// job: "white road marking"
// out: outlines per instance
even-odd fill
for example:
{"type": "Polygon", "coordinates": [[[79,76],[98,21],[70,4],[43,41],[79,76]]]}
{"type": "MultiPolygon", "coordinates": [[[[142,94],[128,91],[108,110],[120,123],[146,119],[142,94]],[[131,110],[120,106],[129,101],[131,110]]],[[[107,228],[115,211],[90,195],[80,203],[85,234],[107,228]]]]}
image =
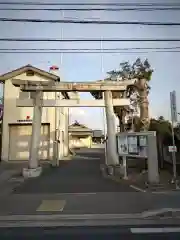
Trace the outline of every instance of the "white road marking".
{"type": "Polygon", "coordinates": [[[41,204],[39,206],[36,211],[47,212],[62,212],[66,204],[66,201],[64,200],[42,200],[41,204]]]}
{"type": "Polygon", "coordinates": [[[146,192],[147,191],[133,185],[130,185],[130,187],[138,191],[142,192],[146,192]]]}
{"type": "Polygon", "coordinates": [[[167,233],[180,232],[180,227],[166,227],[162,228],[130,228],[131,233],[139,234],[140,233],[148,234],[149,233],[167,233]]]}

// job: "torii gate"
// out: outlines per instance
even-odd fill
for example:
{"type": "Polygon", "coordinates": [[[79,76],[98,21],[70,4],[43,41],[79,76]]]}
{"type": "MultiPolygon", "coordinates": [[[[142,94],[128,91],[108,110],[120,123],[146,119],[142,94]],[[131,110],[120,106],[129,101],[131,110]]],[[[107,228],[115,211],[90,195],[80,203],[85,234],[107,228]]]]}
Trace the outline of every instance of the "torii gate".
{"type": "Polygon", "coordinates": [[[38,150],[40,142],[40,133],[41,121],[42,107],[105,107],[106,112],[107,130],[108,139],[107,146],[107,165],[118,165],[119,163],[116,146],[116,133],[114,117],[114,113],[113,106],[126,106],[130,105],[130,100],[126,98],[124,99],[112,99],[112,92],[116,91],[126,90],[127,86],[134,84],[134,80],[129,80],[121,82],[104,81],[92,82],[80,82],[76,83],[72,82],[62,82],[53,84],[47,81],[43,81],[39,82],[22,80],[17,79],[13,79],[12,82],[14,86],[19,87],[21,91],[33,92],[33,99],[22,99],[24,100],[17,99],[17,107],[34,107],[33,116],[31,145],[30,149],[29,168],[25,170],[25,175],[31,177],[39,176],[42,170],[39,166],[38,159],[38,150]],[[42,99],[42,92],[75,92],[73,91],[84,92],[98,91],[104,92],[104,99],[100,100],[48,100],[42,99]]]}

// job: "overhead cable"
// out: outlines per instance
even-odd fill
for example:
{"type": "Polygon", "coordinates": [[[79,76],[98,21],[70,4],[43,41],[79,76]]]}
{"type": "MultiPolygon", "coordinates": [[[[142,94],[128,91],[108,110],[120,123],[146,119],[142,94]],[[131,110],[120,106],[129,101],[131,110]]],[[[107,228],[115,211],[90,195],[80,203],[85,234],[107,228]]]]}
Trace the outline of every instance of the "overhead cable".
{"type": "Polygon", "coordinates": [[[107,51],[119,51],[136,50],[173,50],[180,49],[180,46],[177,46],[173,47],[142,47],[118,48],[0,48],[0,51],[68,51],[102,51],[100,52],[107,51]]]}
{"type": "Polygon", "coordinates": [[[99,51],[0,51],[0,53],[8,53],[17,54],[15,53],[23,54],[27,54],[31,53],[36,54],[62,54],[60,53],[67,54],[99,54],[101,53],[106,54],[117,54],[121,53],[124,54],[137,53],[135,54],[146,53],[176,53],[180,52],[180,50],[156,50],[152,51],[103,51],[105,52],[99,51]]]}
{"type": "Polygon", "coordinates": [[[106,8],[102,7],[98,8],[71,8],[73,7],[69,8],[14,8],[10,7],[8,8],[0,7],[0,11],[77,11],[89,11],[110,11],[114,12],[123,11],[179,11],[180,9],[180,7],[144,7],[140,7],[123,8],[125,7],[117,8],[106,8]]]}
{"type": "Polygon", "coordinates": [[[103,2],[95,3],[89,2],[90,3],[85,2],[87,3],[80,2],[82,3],[77,2],[73,2],[69,3],[65,2],[64,3],[50,2],[52,1],[46,2],[35,2],[31,1],[27,2],[23,1],[13,1],[9,2],[5,1],[1,1],[0,4],[1,5],[15,5],[32,6],[147,6],[145,7],[152,6],[180,6],[180,3],[176,2],[166,3],[168,2],[160,3],[146,3],[148,2],[140,3],[133,3],[135,2],[129,3],[126,2],[122,3],[118,3],[120,2],[114,3],[109,3],[103,2]]]}
{"type": "Polygon", "coordinates": [[[0,41],[9,42],[180,42],[180,38],[133,38],[135,39],[131,38],[66,38],[62,39],[52,38],[0,38],[0,41]]]}
{"type": "Polygon", "coordinates": [[[56,23],[81,24],[86,24],[109,25],[137,25],[156,26],[180,26],[180,22],[157,22],[131,21],[118,21],[110,20],[112,21],[106,20],[73,20],[67,19],[69,20],[63,19],[59,19],[61,20],[55,19],[32,19],[28,18],[24,19],[18,18],[0,18],[0,22],[19,22],[43,23],[56,23]]]}

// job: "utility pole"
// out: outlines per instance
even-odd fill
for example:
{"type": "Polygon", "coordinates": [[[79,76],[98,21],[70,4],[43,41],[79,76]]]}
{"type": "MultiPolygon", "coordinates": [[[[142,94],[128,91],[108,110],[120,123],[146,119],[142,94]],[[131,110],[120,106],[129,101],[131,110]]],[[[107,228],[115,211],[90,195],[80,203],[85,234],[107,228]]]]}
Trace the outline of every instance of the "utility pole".
{"type": "Polygon", "coordinates": [[[173,91],[171,92],[170,93],[170,101],[171,113],[171,117],[172,125],[171,123],[172,139],[172,152],[171,150],[172,154],[173,168],[173,174],[172,183],[175,183],[176,188],[178,188],[177,183],[177,178],[176,161],[176,147],[175,143],[174,128],[176,122],[177,124],[177,114],[176,97],[176,93],[177,92],[173,91]]]}

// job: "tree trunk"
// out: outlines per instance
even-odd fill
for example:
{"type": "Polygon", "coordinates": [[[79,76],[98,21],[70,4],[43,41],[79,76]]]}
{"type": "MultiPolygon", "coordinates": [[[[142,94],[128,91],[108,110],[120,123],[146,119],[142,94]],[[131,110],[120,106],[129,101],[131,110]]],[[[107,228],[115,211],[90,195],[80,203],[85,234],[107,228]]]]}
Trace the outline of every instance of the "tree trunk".
{"type": "Polygon", "coordinates": [[[126,114],[125,109],[120,109],[119,111],[118,118],[119,122],[120,132],[124,132],[125,130],[125,118],[126,114]]]}
{"type": "MultiPolygon", "coordinates": [[[[114,107],[114,111],[116,115],[118,118],[119,122],[120,132],[124,132],[125,130],[125,121],[126,113],[126,109],[119,106],[115,106],[117,107],[114,107]]],[[[126,98],[126,91],[123,91],[119,92],[113,92],[113,99],[117,99],[126,98]]]]}
{"type": "Polygon", "coordinates": [[[135,116],[134,119],[134,130],[135,132],[139,132],[140,130],[140,118],[137,116],[135,116]]]}
{"type": "Polygon", "coordinates": [[[148,131],[150,122],[149,117],[149,110],[148,93],[147,88],[146,79],[139,79],[137,84],[138,88],[139,98],[140,104],[139,102],[140,110],[140,130],[143,131],[148,131]]]}
{"type": "Polygon", "coordinates": [[[121,116],[118,116],[119,123],[120,131],[120,132],[124,132],[124,126],[122,118],[122,114],[121,116]]]}

